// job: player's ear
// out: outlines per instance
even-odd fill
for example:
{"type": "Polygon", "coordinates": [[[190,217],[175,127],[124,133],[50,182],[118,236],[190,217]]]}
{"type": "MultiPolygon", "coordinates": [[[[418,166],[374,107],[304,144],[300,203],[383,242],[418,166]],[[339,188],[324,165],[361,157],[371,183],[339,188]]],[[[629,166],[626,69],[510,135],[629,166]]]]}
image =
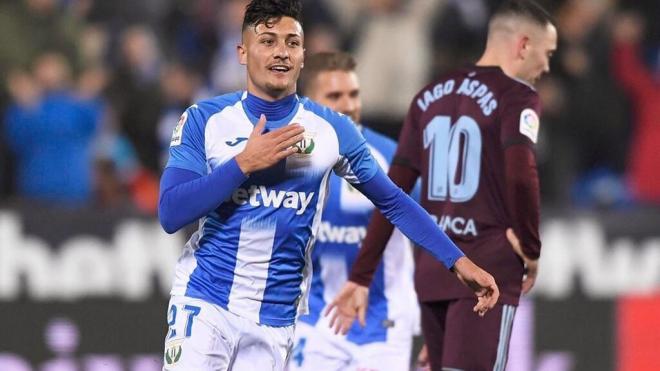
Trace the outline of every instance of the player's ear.
{"type": "Polygon", "coordinates": [[[237,44],[237,54],[239,59],[239,63],[242,65],[247,65],[247,51],[246,47],[244,43],[239,43],[241,44],[237,44]]]}
{"type": "Polygon", "coordinates": [[[517,56],[516,54],[517,59],[524,60],[526,59],[530,48],[530,39],[528,36],[524,35],[518,39],[517,48],[516,47],[517,52],[517,56]]]}

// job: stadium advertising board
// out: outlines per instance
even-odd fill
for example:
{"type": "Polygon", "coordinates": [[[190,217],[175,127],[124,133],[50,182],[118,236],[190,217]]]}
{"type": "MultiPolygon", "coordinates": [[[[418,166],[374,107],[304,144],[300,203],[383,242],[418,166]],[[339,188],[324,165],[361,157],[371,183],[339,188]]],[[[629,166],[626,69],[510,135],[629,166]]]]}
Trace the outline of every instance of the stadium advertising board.
{"type": "MultiPolygon", "coordinates": [[[[161,370],[162,340],[166,331],[166,306],[174,265],[185,239],[184,234],[167,236],[155,221],[120,212],[114,213],[87,211],[46,210],[21,206],[0,210],[0,371],[46,370],[51,371],[161,370]]],[[[563,371],[592,370],[640,371],[660,369],[660,357],[656,351],[660,321],[655,313],[660,311],[660,213],[653,210],[621,213],[585,214],[554,213],[544,220],[542,231],[544,246],[539,278],[533,296],[524,301],[518,310],[511,347],[509,371],[563,371]]]]}

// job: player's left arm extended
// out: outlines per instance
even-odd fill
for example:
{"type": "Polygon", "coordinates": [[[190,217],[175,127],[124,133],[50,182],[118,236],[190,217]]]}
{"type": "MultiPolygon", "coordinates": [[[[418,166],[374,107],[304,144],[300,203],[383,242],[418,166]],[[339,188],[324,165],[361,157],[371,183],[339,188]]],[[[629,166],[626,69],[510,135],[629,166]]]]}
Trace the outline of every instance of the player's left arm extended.
{"type": "Polygon", "coordinates": [[[354,186],[374,203],[385,217],[417,245],[427,250],[448,269],[452,268],[457,260],[465,255],[432,220],[429,214],[390,180],[382,170],[378,170],[374,176],[368,181],[354,186]]]}

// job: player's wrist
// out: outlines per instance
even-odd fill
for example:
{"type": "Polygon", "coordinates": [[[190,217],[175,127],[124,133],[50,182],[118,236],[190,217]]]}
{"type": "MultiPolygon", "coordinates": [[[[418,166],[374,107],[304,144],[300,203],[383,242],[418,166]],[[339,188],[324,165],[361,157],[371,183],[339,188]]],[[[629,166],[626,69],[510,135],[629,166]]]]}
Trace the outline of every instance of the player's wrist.
{"type": "Polygon", "coordinates": [[[242,152],[237,155],[234,158],[238,167],[245,176],[249,176],[254,170],[254,167],[248,156],[243,152],[242,152]]]}
{"type": "Polygon", "coordinates": [[[469,264],[469,260],[466,256],[462,256],[457,259],[451,267],[450,270],[455,273],[458,273],[464,270],[467,264],[469,264]]]}

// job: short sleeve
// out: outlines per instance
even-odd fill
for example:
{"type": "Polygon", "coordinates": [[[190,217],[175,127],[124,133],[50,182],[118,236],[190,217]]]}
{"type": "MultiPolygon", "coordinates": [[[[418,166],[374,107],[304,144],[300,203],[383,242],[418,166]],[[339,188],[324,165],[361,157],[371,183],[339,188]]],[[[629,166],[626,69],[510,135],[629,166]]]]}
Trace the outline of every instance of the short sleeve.
{"type": "Polygon", "coordinates": [[[347,116],[341,116],[335,126],[339,140],[339,144],[340,160],[334,165],[334,170],[337,175],[345,179],[352,184],[360,184],[369,181],[377,173],[379,166],[373,157],[366,143],[365,139],[359,131],[354,123],[347,116]]]}
{"type": "Polygon", "coordinates": [[[514,89],[505,96],[501,106],[501,144],[505,147],[516,144],[526,144],[534,146],[538,139],[538,134],[540,127],[540,101],[536,92],[526,87],[524,91],[514,89]]]}
{"type": "Polygon", "coordinates": [[[421,163],[421,152],[423,148],[422,141],[422,136],[420,130],[420,124],[419,120],[421,113],[419,108],[416,103],[417,99],[413,99],[401,130],[396,153],[393,162],[400,165],[414,169],[418,174],[420,171],[419,167],[421,163]]]}
{"type": "Polygon", "coordinates": [[[192,171],[203,176],[207,174],[207,170],[204,135],[205,123],[202,113],[197,106],[192,106],[185,111],[180,118],[173,132],[169,152],[169,159],[166,167],[173,167],[192,171]]]}

